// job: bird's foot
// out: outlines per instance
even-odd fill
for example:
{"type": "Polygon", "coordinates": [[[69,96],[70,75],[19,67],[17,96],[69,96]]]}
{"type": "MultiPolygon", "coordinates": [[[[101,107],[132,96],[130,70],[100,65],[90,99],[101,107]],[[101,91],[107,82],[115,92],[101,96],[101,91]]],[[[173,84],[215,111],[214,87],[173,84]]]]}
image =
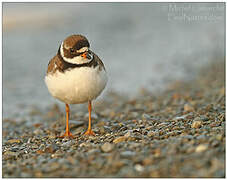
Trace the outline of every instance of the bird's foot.
{"type": "Polygon", "coordinates": [[[90,129],[89,129],[83,134],[86,135],[90,135],[95,136],[95,133],[90,129]]]}
{"type": "Polygon", "coordinates": [[[66,131],[64,134],[64,135],[58,137],[61,138],[66,138],[64,137],[69,138],[74,138],[74,137],[70,131],[66,131]]]}

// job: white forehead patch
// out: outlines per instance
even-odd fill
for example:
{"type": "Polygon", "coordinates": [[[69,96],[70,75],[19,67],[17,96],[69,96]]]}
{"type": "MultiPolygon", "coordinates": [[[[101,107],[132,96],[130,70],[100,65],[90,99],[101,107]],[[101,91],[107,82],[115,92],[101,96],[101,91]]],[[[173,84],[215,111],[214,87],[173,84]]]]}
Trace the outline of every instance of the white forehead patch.
{"type": "MultiPolygon", "coordinates": [[[[63,48],[63,44],[62,42],[60,49],[60,53],[62,57],[64,60],[64,61],[74,64],[82,64],[90,62],[93,58],[93,57],[90,59],[84,59],[83,57],[79,56],[77,56],[73,58],[66,58],[64,55],[63,48]]],[[[82,52],[88,51],[88,47],[84,47],[80,49],[79,52],[81,49],[81,53],[82,52]]]]}
{"type": "Polygon", "coordinates": [[[88,51],[88,47],[84,47],[78,50],[77,51],[78,53],[82,53],[88,51]]]}

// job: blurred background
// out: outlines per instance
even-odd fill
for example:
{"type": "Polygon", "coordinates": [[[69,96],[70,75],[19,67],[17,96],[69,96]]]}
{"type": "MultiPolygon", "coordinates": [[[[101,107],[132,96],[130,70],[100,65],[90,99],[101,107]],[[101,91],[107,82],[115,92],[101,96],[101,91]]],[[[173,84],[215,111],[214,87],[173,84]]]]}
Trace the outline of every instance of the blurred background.
{"type": "Polygon", "coordinates": [[[3,3],[3,117],[5,118],[22,115],[29,107],[34,106],[44,109],[55,103],[59,103],[64,108],[63,104],[56,100],[50,95],[44,82],[44,78],[49,60],[55,55],[61,42],[68,36],[72,34],[81,34],[86,36],[90,42],[92,50],[102,59],[108,72],[109,80],[107,87],[102,96],[97,99],[107,98],[108,92],[112,91],[130,96],[135,96],[143,87],[153,93],[164,90],[171,82],[178,80],[189,80],[195,76],[199,69],[212,61],[216,61],[224,58],[224,37],[225,33],[224,24],[224,3],[3,3]]]}

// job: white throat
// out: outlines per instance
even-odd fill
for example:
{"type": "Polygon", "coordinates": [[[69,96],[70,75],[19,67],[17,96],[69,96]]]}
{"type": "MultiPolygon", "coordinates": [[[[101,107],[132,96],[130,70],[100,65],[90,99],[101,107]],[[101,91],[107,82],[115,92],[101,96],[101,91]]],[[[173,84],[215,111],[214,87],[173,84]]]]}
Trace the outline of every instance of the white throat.
{"type": "MultiPolygon", "coordinates": [[[[93,58],[93,56],[91,59],[87,59],[86,57],[86,59],[81,56],[77,56],[73,58],[67,58],[64,56],[63,45],[63,41],[60,48],[60,53],[62,57],[64,60],[64,61],[74,64],[82,64],[90,62],[93,58]]],[[[86,47],[84,47],[79,50],[76,52],[84,52],[88,50],[88,48],[86,47]]]]}

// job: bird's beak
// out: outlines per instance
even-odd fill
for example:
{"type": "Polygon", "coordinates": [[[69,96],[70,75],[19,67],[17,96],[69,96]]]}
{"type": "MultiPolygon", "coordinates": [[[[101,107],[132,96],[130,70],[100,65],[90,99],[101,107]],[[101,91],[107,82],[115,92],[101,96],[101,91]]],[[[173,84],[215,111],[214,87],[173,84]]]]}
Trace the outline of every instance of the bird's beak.
{"type": "Polygon", "coordinates": [[[89,60],[93,59],[93,55],[88,52],[85,52],[79,56],[83,57],[85,59],[89,59],[89,60]]]}
{"type": "Polygon", "coordinates": [[[84,57],[82,58],[87,59],[87,57],[88,53],[86,52],[82,54],[81,53],[81,57],[84,57]]]}

